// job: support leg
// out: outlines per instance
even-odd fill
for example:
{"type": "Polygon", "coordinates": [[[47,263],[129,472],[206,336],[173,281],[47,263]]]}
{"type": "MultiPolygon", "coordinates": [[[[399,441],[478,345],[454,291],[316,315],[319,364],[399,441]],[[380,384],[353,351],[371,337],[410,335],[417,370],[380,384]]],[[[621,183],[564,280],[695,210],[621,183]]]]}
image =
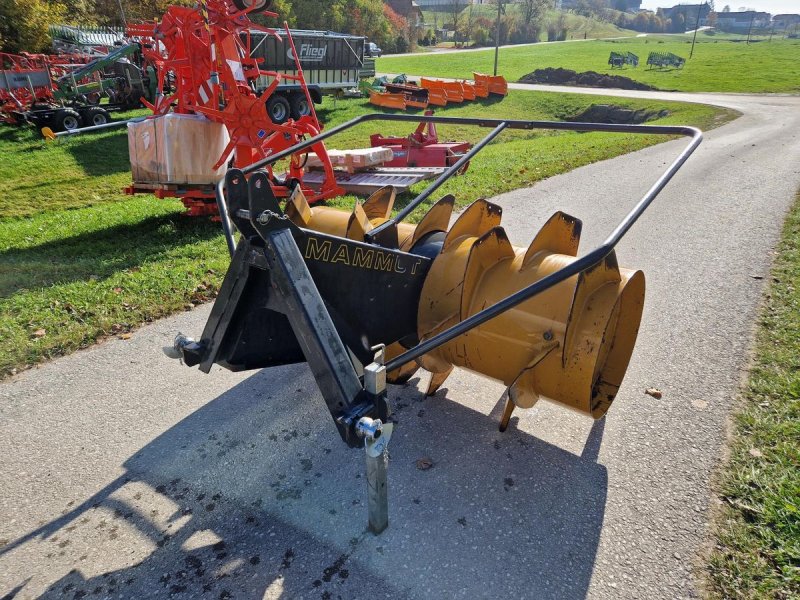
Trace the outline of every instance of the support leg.
{"type": "Polygon", "coordinates": [[[366,465],[368,492],[368,518],[369,530],[378,535],[388,527],[388,493],[387,486],[388,464],[388,445],[393,429],[393,423],[383,423],[379,420],[363,416],[357,424],[357,431],[365,440],[366,465]]]}
{"type": "Polygon", "coordinates": [[[515,406],[513,402],[510,397],[507,400],[505,408],[499,424],[499,431],[504,432],[507,428],[515,406]]]}
{"type": "Polygon", "coordinates": [[[387,485],[388,453],[386,449],[376,456],[371,455],[369,447],[366,449],[366,462],[368,493],[368,523],[370,531],[375,534],[379,534],[388,527],[388,494],[387,485]]]}

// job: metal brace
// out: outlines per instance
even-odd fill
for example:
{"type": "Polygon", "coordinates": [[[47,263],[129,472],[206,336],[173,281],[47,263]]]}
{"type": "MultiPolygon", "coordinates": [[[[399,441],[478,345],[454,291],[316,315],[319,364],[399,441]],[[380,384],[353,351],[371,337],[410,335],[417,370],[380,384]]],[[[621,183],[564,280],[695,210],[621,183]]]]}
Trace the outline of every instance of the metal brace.
{"type": "MultiPolygon", "coordinates": [[[[356,424],[357,434],[365,439],[365,446],[368,494],[368,512],[369,530],[378,535],[388,527],[388,494],[387,485],[388,463],[388,446],[393,430],[393,423],[367,417],[362,417],[356,424]]],[[[372,349],[376,351],[374,362],[367,366],[364,371],[364,388],[370,393],[377,396],[384,393],[386,388],[385,347],[381,345],[372,349]]]]}

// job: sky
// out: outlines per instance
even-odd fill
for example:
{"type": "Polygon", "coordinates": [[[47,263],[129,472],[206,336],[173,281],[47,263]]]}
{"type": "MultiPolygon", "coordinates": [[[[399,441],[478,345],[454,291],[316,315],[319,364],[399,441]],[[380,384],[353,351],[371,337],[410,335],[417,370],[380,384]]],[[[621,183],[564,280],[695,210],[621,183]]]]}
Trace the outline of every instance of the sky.
{"type": "MultiPolygon", "coordinates": [[[[738,11],[741,7],[745,7],[773,14],[800,14],[800,0],[714,0],[716,10],[721,11],[726,4],[730,6],[732,11],[738,11]]],[[[697,4],[703,0],[643,0],[641,7],[655,11],[659,7],[669,7],[679,4],[697,4]]]]}

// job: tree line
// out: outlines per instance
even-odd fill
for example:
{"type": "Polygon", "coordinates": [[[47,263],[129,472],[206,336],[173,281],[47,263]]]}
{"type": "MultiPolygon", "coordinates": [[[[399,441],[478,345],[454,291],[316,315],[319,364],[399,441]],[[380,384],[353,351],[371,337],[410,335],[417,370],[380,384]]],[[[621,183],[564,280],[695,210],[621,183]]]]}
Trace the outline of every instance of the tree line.
{"type": "MultiPolygon", "coordinates": [[[[193,5],[195,0],[0,0],[0,50],[7,52],[45,52],[50,49],[51,41],[48,30],[50,25],[59,24],[82,26],[123,26],[125,22],[148,21],[160,18],[171,4],[193,5]]],[[[416,39],[416,35],[402,16],[398,15],[380,0],[331,0],[324,2],[313,0],[274,0],[271,10],[279,15],[279,19],[255,16],[253,20],[265,25],[279,27],[286,20],[292,28],[329,30],[366,36],[380,45],[385,52],[405,52],[416,39]]]]}
{"type": "MultiPolygon", "coordinates": [[[[478,46],[493,45],[498,34],[497,5],[500,1],[499,44],[509,44],[565,40],[569,34],[569,20],[566,12],[552,11],[552,0],[519,0],[513,3],[506,0],[490,0],[493,5],[488,11],[485,5],[468,4],[467,0],[452,0],[442,6],[427,19],[426,27],[420,31],[418,43],[422,45],[434,45],[441,40],[442,31],[459,46],[470,45],[478,46]]],[[[621,28],[650,33],[682,32],[694,26],[696,11],[678,11],[670,18],[660,9],[655,13],[650,11],[626,12],[627,0],[578,0],[568,12],[588,18],[614,24],[621,28]]],[[[714,1],[709,0],[708,23],[713,26],[715,22],[714,1]]],[[[731,9],[726,5],[722,12],[731,9]]]]}

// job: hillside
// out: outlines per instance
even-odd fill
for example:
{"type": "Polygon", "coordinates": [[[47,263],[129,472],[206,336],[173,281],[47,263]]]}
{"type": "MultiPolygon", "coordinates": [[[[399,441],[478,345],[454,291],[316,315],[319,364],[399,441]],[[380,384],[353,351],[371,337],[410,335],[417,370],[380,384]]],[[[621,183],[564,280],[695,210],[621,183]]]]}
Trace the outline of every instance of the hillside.
{"type": "MultiPolygon", "coordinates": [[[[634,36],[638,34],[631,30],[620,28],[610,23],[564,11],[550,10],[547,14],[546,22],[557,20],[562,13],[565,17],[568,29],[568,39],[595,38],[604,38],[634,36]]],[[[435,23],[440,27],[452,23],[452,15],[447,11],[423,11],[423,16],[426,26],[432,28],[435,23]]],[[[493,23],[496,18],[496,5],[473,5],[473,20],[480,17],[489,18],[493,23]]],[[[506,6],[506,15],[514,15],[519,13],[520,7],[514,3],[506,6]]],[[[466,7],[458,18],[462,20],[466,19],[468,10],[466,7]]]]}

